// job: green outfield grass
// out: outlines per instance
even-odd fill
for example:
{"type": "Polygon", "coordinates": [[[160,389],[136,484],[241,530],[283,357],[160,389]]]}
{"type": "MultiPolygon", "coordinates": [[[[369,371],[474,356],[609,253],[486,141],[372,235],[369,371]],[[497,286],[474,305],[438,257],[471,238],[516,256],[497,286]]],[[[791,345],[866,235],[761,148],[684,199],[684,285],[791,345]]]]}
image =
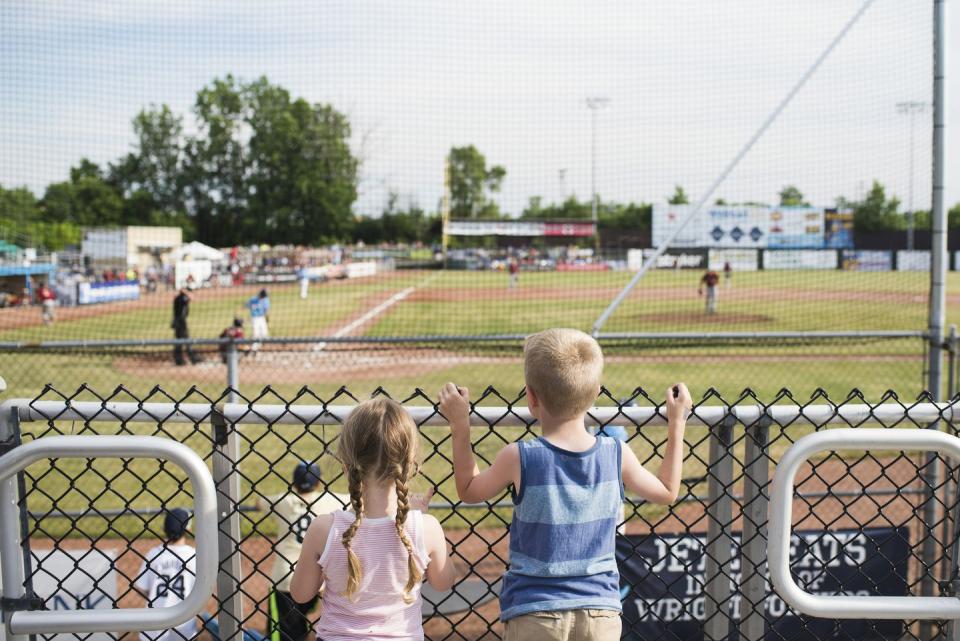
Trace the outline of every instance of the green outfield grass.
{"type": "MultiPolygon", "coordinates": [[[[400,272],[374,278],[312,285],[308,300],[300,300],[296,284],[271,285],[271,331],[274,336],[328,336],[369,315],[350,335],[390,336],[522,334],[552,326],[589,327],[632,274],[621,272],[523,272],[517,290],[508,290],[505,274],[488,272],[400,272]]],[[[707,317],[696,294],[699,271],[654,271],[646,277],[605,326],[605,331],[684,332],[921,329],[926,326],[926,273],[772,272],[735,273],[732,287],[721,289],[718,315],[707,317]]],[[[785,386],[802,399],[820,387],[841,396],[855,387],[875,397],[891,388],[910,399],[923,389],[923,343],[918,338],[892,341],[815,343],[791,346],[771,344],[634,345],[607,349],[606,383],[615,395],[624,395],[638,386],[657,391],[682,378],[696,391],[716,388],[729,398],[747,387],[769,397],[785,386]]],[[[371,353],[326,358],[296,357],[291,346],[283,355],[241,360],[241,390],[252,397],[268,384],[288,397],[307,384],[317,395],[328,396],[344,385],[360,397],[381,386],[402,397],[418,387],[433,392],[444,380],[456,380],[475,389],[494,384],[513,394],[523,386],[518,347],[492,352],[452,343],[443,345],[444,357],[414,366],[406,348],[387,350],[374,367],[359,366],[371,353]]],[[[175,371],[168,350],[0,353],[0,372],[11,386],[6,396],[34,396],[48,382],[68,394],[85,382],[104,395],[122,385],[142,396],[157,385],[178,398],[194,385],[213,396],[222,392],[227,375],[215,351],[207,351],[204,364],[175,371]]],[[[84,317],[71,319],[66,309],[53,327],[31,326],[0,329],[0,341],[169,338],[171,293],[159,292],[136,302],[83,309],[84,317]]],[[[243,304],[259,287],[205,291],[194,293],[190,321],[192,337],[216,337],[236,314],[246,317],[243,304]]],[[[960,274],[949,274],[950,291],[960,291],[960,274]]],[[[958,316],[960,302],[948,306],[951,319],[958,316]]],[[[12,316],[0,309],[0,327],[12,316]]]]}

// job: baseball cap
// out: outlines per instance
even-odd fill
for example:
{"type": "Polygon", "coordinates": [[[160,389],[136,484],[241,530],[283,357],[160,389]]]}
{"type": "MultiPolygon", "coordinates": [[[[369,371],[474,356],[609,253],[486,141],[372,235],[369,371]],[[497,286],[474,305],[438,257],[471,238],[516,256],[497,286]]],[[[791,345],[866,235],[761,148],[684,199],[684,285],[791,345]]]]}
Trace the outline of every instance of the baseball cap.
{"type": "Polygon", "coordinates": [[[320,481],[320,468],[314,463],[300,462],[295,468],[293,474],[293,485],[302,491],[307,491],[316,487],[320,481]]]}
{"type": "Polygon", "coordinates": [[[168,511],[164,520],[164,533],[169,540],[176,540],[182,538],[186,533],[190,518],[189,512],[181,508],[175,508],[168,511]]]}

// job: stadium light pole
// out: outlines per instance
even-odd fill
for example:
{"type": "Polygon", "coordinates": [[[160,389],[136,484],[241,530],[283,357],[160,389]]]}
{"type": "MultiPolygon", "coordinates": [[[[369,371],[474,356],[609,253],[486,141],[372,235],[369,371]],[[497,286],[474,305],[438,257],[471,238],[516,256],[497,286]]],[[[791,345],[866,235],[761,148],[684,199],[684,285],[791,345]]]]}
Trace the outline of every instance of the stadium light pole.
{"type": "Polygon", "coordinates": [[[591,110],[592,116],[592,195],[591,218],[594,225],[595,233],[595,249],[599,251],[598,201],[596,185],[596,147],[597,115],[599,110],[605,108],[610,99],[603,97],[588,97],[586,100],[586,106],[591,110]]]}
{"type": "Polygon", "coordinates": [[[924,102],[914,101],[898,102],[896,106],[898,113],[910,116],[910,148],[909,171],[909,189],[907,219],[907,249],[912,251],[915,247],[915,221],[914,198],[914,167],[915,115],[925,112],[927,104],[924,102]]]}

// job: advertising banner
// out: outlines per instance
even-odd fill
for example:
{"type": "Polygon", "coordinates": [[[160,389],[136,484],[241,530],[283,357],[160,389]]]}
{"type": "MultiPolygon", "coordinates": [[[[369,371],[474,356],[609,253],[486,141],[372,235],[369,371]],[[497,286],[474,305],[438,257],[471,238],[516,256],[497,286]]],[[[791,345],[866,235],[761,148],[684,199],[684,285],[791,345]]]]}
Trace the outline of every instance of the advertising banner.
{"type": "Polygon", "coordinates": [[[759,250],[753,249],[708,249],[708,263],[709,269],[719,272],[723,270],[725,265],[728,264],[733,272],[756,271],[759,269],[759,250]]]}
{"type": "MultiPolygon", "coordinates": [[[[114,551],[87,548],[66,550],[62,549],[35,550],[31,551],[34,588],[37,595],[44,600],[45,609],[53,611],[60,610],[112,609],[116,607],[117,593],[117,583],[114,551]]],[[[107,641],[114,639],[114,635],[103,633],[89,634],[70,634],[44,635],[43,638],[53,641],[107,641]]]]}
{"type": "Polygon", "coordinates": [[[548,222],[544,224],[544,236],[551,236],[576,237],[592,237],[595,233],[595,228],[593,223],[558,223],[548,222]]]}
{"type": "Polygon", "coordinates": [[[769,210],[769,235],[767,241],[767,247],[774,248],[820,248],[824,246],[824,210],[810,207],[781,207],[769,210]]]}
{"type": "Polygon", "coordinates": [[[838,252],[834,250],[764,250],[763,255],[763,269],[803,270],[808,269],[836,269],[838,265],[838,252]]]}
{"type": "MultiPolygon", "coordinates": [[[[618,537],[616,552],[621,578],[625,639],[644,641],[652,639],[673,639],[679,641],[702,641],[706,596],[704,592],[706,556],[705,535],[677,534],[673,535],[631,535],[618,537]]],[[[794,577],[803,590],[820,595],[907,596],[907,564],[910,553],[909,528],[872,528],[863,530],[807,531],[793,532],[790,560],[794,577]]],[[[765,637],[770,641],[817,641],[840,638],[874,641],[900,639],[904,624],[900,621],[833,620],[806,617],[795,613],[773,592],[768,579],[764,604],[766,616],[771,623],[765,637]]],[[[733,593],[728,614],[735,622],[741,619],[743,578],[740,570],[739,534],[733,534],[731,574],[733,593]]],[[[735,624],[728,639],[735,641],[739,636],[735,624]]]]}
{"type": "Polygon", "coordinates": [[[453,236],[509,236],[532,237],[552,236],[569,237],[589,237],[595,235],[595,225],[591,222],[565,222],[531,221],[520,220],[514,221],[479,220],[452,220],[447,223],[446,234],[453,236]]]}
{"type": "MultiPolygon", "coordinates": [[[[654,267],[657,269],[705,269],[707,265],[707,249],[694,248],[688,249],[670,248],[664,254],[658,257],[654,267]]],[[[646,249],[642,251],[644,262],[648,259],[657,251],[653,249],[646,249]]]]}
{"type": "Polygon", "coordinates": [[[842,252],[842,269],[852,271],[892,271],[893,267],[893,255],[891,251],[877,250],[862,250],[844,249],[842,252]]]}
{"type": "Polygon", "coordinates": [[[139,299],[140,295],[139,281],[117,281],[115,282],[93,283],[83,282],[78,284],[78,296],[77,301],[79,305],[94,304],[139,299]]]}
{"type": "Polygon", "coordinates": [[[825,218],[824,223],[824,248],[849,249],[854,248],[853,213],[850,209],[841,211],[836,208],[827,208],[824,213],[825,218]]]}
{"type": "Polygon", "coordinates": [[[902,250],[896,252],[896,271],[930,271],[931,267],[931,253],[927,250],[902,250]]]}
{"type": "MultiPolygon", "coordinates": [[[[675,247],[767,247],[769,220],[768,209],[760,207],[723,207],[704,208],[681,232],[671,245],[675,247]]],[[[689,205],[671,205],[657,204],[653,206],[652,242],[656,247],[664,243],[686,218],[691,210],[689,205]]]]}

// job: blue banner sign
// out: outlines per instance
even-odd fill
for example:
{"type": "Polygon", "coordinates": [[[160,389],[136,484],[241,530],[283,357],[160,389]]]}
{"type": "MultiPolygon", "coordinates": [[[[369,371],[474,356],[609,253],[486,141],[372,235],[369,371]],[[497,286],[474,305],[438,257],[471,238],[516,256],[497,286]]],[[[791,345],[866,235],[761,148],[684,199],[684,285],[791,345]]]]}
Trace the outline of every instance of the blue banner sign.
{"type": "MultiPolygon", "coordinates": [[[[673,641],[702,641],[706,599],[704,584],[706,558],[705,536],[698,534],[632,535],[618,537],[616,553],[621,577],[624,639],[650,641],[661,639],[673,641]]],[[[791,548],[791,566],[795,580],[805,591],[820,595],[907,596],[907,564],[910,553],[909,528],[872,528],[863,530],[803,531],[794,533],[791,548]]],[[[801,616],[792,611],[772,590],[767,581],[764,605],[767,624],[766,640],[817,641],[832,639],[856,639],[860,641],[896,640],[904,634],[901,621],[830,620],[801,616]]],[[[748,604],[743,599],[740,560],[740,534],[734,534],[730,569],[732,593],[728,614],[737,623],[748,604]]],[[[738,639],[737,625],[731,625],[730,641],[738,639]]]]}

